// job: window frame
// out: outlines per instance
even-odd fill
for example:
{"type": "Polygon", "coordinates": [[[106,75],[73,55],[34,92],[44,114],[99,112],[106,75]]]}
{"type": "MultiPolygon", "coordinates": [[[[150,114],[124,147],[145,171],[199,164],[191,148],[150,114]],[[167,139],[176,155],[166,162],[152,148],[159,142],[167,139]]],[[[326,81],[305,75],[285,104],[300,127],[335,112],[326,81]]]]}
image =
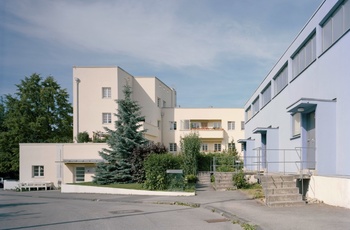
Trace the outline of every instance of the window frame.
{"type": "Polygon", "coordinates": [[[214,152],[221,152],[221,143],[214,143],[214,152]]]}
{"type": "Polygon", "coordinates": [[[271,82],[269,82],[266,86],[261,92],[261,97],[262,99],[261,104],[261,108],[265,107],[271,100],[272,98],[272,94],[271,90],[272,92],[271,82]]]}
{"type": "Polygon", "coordinates": [[[245,121],[241,121],[241,130],[245,130],[245,121]]]}
{"type": "Polygon", "coordinates": [[[112,115],[113,114],[109,113],[105,112],[107,113],[102,113],[102,124],[111,124],[112,122],[112,115]]]}
{"type": "Polygon", "coordinates": [[[227,124],[227,130],[235,130],[235,121],[228,121],[227,124]]]}
{"type": "Polygon", "coordinates": [[[291,133],[293,138],[300,137],[301,135],[301,113],[297,112],[298,113],[295,113],[291,115],[292,119],[292,127],[291,132],[293,133],[291,133]]]}
{"type": "Polygon", "coordinates": [[[175,121],[171,121],[169,122],[170,124],[170,130],[177,130],[177,122],[175,121]]]}
{"type": "Polygon", "coordinates": [[[169,152],[177,152],[177,144],[175,143],[169,143],[169,152]]]}
{"type": "Polygon", "coordinates": [[[45,170],[44,165],[33,165],[32,168],[32,176],[33,178],[38,177],[44,177],[45,175],[45,170]]]}
{"type": "Polygon", "coordinates": [[[276,75],[273,79],[274,85],[274,96],[278,95],[284,88],[288,86],[288,62],[284,65],[283,65],[279,72],[276,75]]]}
{"type": "Polygon", "coordinates": [[[111,97],[111,87],[102,87],[102,98],[105,99],[110,99],[111,97]]]}

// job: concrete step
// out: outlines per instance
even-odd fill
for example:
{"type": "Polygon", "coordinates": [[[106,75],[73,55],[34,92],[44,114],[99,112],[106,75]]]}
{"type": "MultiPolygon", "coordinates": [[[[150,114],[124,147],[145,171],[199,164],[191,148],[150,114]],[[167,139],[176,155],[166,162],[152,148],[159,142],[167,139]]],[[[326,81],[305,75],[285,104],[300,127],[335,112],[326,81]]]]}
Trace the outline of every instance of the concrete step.
{"type": "Polygon", "coordinates": [[[286,182],[295,181],[295,176],[291,175],[276,175],[272,176],[261,176],[260,178],[261,182],[286,182]]]}
{"type": "Polygon", "coordinates": [[[265,188],[269,189],[272,188],[295,188],[296,186],[296,182],[294,181],[290,181],[286,182],[262,182],[262,187],[265,188]]]}
{"type": "Polygon", "coordinates": [[[299,194],[299,189],[295,187],[291,188],[269,188],[265,190],[265,193],[268,195],[286,194],[299,194]]]}
{"type": "Polygon", "coordinates": [[[276,195],[270,195],[265,198],[268,204],[272,202],[283,201],[302,201],[302,196],[299,194],[278,194],[276,195]]]}
{"type": "Polygon", "coordinates": [[[267,206],[272,207],[285,207],[302,206],[307,204],[303,201],[277,201],[275,202],[271,202],[267,204],[267,206]]]}

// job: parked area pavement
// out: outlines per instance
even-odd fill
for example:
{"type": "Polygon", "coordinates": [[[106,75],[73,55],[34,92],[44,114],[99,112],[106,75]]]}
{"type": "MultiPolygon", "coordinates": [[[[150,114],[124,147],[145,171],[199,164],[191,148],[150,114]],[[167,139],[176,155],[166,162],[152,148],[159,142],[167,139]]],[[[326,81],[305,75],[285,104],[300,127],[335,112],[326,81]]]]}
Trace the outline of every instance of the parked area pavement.
{"type": "Polygon", "coordinates": [[[114,195],[98,194],[63,194],[57,191],[18,192],[0,191],[0,229],[94,229],[98,228],[105,229],[217,229],[242,229],[241,224],[245,223],[260,229],[276,229],[280,230],[289,229],[318,229],[350,229],[350,210],[321,204],[310,204],[294,207],[278,207],[270,208],[238,191],[215,191],[208,185],[199,185],[196,196],[188,197],[179,197],[114,195]],[[38,222],[41,217],[45,221],[38,222]],[[225,218],[232,220],[225,222],[225,218]],[[54,207],[51,211],[50,207],[54,207]]]}

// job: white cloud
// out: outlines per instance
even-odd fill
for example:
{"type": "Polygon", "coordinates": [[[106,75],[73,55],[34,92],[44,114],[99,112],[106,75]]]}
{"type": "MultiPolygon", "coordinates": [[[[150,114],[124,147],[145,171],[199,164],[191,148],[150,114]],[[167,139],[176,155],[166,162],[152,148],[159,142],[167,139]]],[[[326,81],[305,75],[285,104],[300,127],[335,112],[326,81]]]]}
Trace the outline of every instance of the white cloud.
{"type": "MultiPolygon", "coordinates": [[[[180,13],[185,2],[177,1],[95,1],[87,3],[87,1],[16,1],[9,8],[21,21],[9,23],[8,27],[32,37],[38,38],[70,47],[77,50],[87,50],[100,53],[117,53],[144,60],[155,65],[166,65],[174,67],[194,66],[201,67],[213,67],[218,57],[241,58],[276,59],[276,50],[279,55],[286,42],[271,42],[272,35],[267,34],[258,24],[253,24],[247,21],[241,21],[233,17],[215,15],[215,17],[205,17],[205,13],[212,13],[210,8],[200,14],[192,17],[207,18],[203,20],[185,20],[180,13]]],[[[188,0],[187,7],[194,7],[188,0]]]]}

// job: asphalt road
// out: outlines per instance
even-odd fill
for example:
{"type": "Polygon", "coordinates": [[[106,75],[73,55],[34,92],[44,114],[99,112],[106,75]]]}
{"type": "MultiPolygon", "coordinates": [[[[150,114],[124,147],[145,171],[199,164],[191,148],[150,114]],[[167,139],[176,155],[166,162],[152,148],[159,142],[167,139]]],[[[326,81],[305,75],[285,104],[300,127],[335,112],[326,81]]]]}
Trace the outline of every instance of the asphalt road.
{"type": "Polygon", "coordinates": [[[209,210],[200,208],[193,208],[186,206],[178,205],[143,203],[131,200],[121,196],[105,196],[104,199],[96,199],[85,195],[80,199],[73,195],[71,197],[67,194],[63,197],[50,197],[40,196],[41,192],[9,192],[0,190],[0,229],[73,229],[77,230],[82,229],[86,230],[93,229],[140,229],[144,230],[151,229],[160,229],[165,230],[176,229],[187,230],[185,229],[198,230],[215,229],[219,230],[224,229],[242,229],[240,225],[227,221],[220,215],[209,210]]]}

